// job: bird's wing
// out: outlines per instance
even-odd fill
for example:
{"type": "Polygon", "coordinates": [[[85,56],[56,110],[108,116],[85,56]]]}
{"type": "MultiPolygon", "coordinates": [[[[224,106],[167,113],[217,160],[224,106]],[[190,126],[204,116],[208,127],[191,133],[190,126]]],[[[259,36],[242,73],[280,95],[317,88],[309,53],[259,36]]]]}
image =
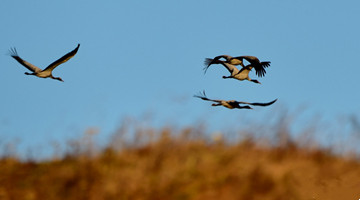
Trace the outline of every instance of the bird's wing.
{"type": "Polygon", "coordinates": [[[216,60],[221,60],[219,59],[224,58],[227,62],[231,60],[233,57],[228,55],[219,55],[221,56],[217,56],[213,59],[216,60]]]}
{"type": "Polygon", "coordinates": [[[263,77],[264,76],[266,72],[265,68],[270,66],[270,63],[272,62],[267,61],[266,62],[262,62],[258,65],[254,65],[255,71],[256,71],[256,75],[259,77],[263,77]]]}
{"type": "Polygon", "coordinates": [[[219,59],[224,58],[225,58],[227,62],[231,57],[232,56],[224,55],[219,55],[221,56],[217,56],[213,58],[206,58],[204,62],[205,66],[203,69],[205,74],[207,70],[210,66],[210,65],[215,64],[222,64],[220,63],[225,62],[219,59]]]}
{"type": "Polygon", "coordinates": [[[259,65],[256,65],[254,66],[256,74],[258,77],[263,77],[265,75],[266,71],[263,66],[259,65]]]}
{"type": "Polygon", "coordinates": [[[215,100],[207,98],[206,93],[205,95],[205,91],[201,92],[200,91],[199,95],[194,95],[194,97],[199,98],[203,100],[215,102],[219,102],[218,103],[222,101],[220,100],[215,100]]]}
{"type": "Polygon", "coordinates": [[[71,58],[74,57],[78,50],[80,46],[80,44],[78,44],[76,48],[59,59],[50,64],[47,68],[44,69],[44,71],[47,70],[52,70],[58,66],[59,65],[67,61],[71,58]]]}
{"type": "Polygon", "coordinates": [[[204,75],[206,73],[211,64],[216,64],[212,62],[215,60],[214,59],[208,58],[206,58],[204,62],[205,67],[203,68],[204,72],[204,75]]]}
{"type": "Polygon", "coordinates": [[[240,56],[236,57],[233,57],[242,61],[244,59],[250,63],[253,64],[257,62],[258,63],[260,63],[259,59],[257,57],[253,56],[240,56]]]}
{"type": "Polygon", "coordinates": [[[38,72],[42,71],[41,69],[30,63],[20,58],[18,55],[16,48],[11,48],[9,51],[10,56],[14,58],[16,60],[21,64],[31,71],[34,72],[38,72]]]}
{"type": "Polygon", "coordinates": [[[239,56],[234,58],[240,59],[244,59],[246,60],[255,68],[256,74],[258,77],[262,77],[264,76],[266,72],[265,68],[270,66],[270,63],[272,63],[268,61],[264,62],[260,62],[258,58],[254,56],[239,56]]]}
{"type": "Polygon", "coordinates": [[[265,67],[269,67],[271,62],[269,61],[265,61],[260,63],[262,67],[263,65],[264,69],[265,67]]]}
{"type": "Polygon", "coordinates": [[[225,62],[221,62],[220,64],[222,64],[230,73],[234,73],[233,72],[237,74],[238,73],[239,73],[238,67],[237,69],[236,66],[225,62]]]}
{"type": "Polygon", "coordinates": [[[253,108],[247,105],[245,106],[240,106],[240,102],[233,100],[229,100],[225,102],[230,105],[232,108],[243,109],[253,109],[253,108]]]}
{"type": "Polygon", "coordinates": [[[276,99],[272,101],[267,103],[251,103],[247,102],[237,101],[237,103],[242,104],[246,104],[256,106],[267,106],[271,105],[277,101],[277,99],[276,99]]]}
{"type": "Polygon", "coordinates": [[[240,69],[238,73],[237,74],[243,73],[247,73],[247,74],[251,71],[253,67],[250,65],[248,65],[240,69]]]}

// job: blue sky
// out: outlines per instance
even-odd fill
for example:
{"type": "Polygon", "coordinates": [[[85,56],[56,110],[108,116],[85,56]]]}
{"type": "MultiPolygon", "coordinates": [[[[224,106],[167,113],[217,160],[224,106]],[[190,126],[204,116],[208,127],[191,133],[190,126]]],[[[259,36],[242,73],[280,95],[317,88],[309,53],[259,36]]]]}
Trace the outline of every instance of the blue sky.
{"type": "Polygon", "coordinates": [[[27,146],[43,146],[50,141],[64,141],[78,137],[88,128],[97,127],[100,131],[100,137],[106,141],[125,118],[130,117],[142,121],[151,116],[154,126],[176,125],[181,127],[205,121],[211,131],[225,131],[230,126],[238,127],[250,122],[266,123],[285,110],[301,115],[305,125],[315,119],[325,119],[329,124],[336,123],[341,118],[353,115],[359,116],[360,100],[358,76],[360,69],[357,60],[360,54],[360,30],[358,23],[360,16],[360,2],[356,1],[184,1],[79,1],[53,2],[38,0],[34,1],[3,1],[0,10],[1,27],[0,48],[0,65],[2,69],[0,76],[1,101],[0,108],[0,139],[3,143],[16,140],[27,146]],[[204,58],[222,54],[237,56],[244,55],[253,55],[264,61],[272,61],[265,77],[258,79],[262,85],[244,81],[224,80],[220,77],[229,73],[222,67],[213,65],[205,76],[202,70],[204,58]],[[54,76],[60,76],[65,82],[23,75],[27,70],[6,54],[11,47],[15,47],[22,58],[42,68],[76,47],[77,43],[81,44],[77,55],[53,71],[54,76]],[[235,99],[245,101],[264,102],[279,98],[273,106],[264,108],[258,107],[254,110],[230,110],[218,107],[211,107],[210,103],[191,97],[196,93],[205,89],[209,98],[235,99]]]}

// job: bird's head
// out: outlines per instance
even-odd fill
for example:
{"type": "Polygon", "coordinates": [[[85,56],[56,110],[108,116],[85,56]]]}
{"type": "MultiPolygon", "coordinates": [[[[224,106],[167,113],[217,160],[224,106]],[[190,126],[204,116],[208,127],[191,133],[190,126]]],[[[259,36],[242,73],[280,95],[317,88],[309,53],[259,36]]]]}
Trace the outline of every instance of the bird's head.
{"type": "Polygon", "coordinates": [[[53,78],[62,82],[65,82],[59,77],[55,77],[53,78]]]}
{"type": "Polygon", "coordinates": [[[250,80],[253,82],[258,84],[262,84],[257,80],[250,80]]]}

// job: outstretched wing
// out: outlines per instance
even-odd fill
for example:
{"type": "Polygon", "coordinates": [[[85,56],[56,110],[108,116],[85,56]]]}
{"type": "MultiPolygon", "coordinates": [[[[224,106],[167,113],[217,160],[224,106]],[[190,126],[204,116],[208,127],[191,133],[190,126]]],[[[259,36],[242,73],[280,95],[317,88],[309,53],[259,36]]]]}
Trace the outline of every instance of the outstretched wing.
{"type": "Polygon", "coordinates": [[[205,89],[203,92],[199,92],[199,95],[194,95],[194,97],[199,98],[203,100],[215,102],[221,102],[221,100],[214,100],[207,98],[206,94],[205,93],[205,89]]]}
{"type": "Polygon", "coordinates": [[[274,100],[270,102],[264,103],[253,103],[245,102],[237,101],[237,103],[242,104],[246,104],[256,106],[267,106],[271,105],[277,101],[277,99],[274,100]]]}
{"type": "Polygon", "coordinates": [[[211,66],[209,65],[216,64],[223,64],[225,62],[229,62],[232,58],[231,56],[227,55],[219,55],[221,56],[217,56],[212,59],[210,58],[206,58],[204,62],[205,66],[204,69],[204,73],[206,73],[207,69],[211,66]],[[223,58],[227,61],[225,61],[219,59],[223,58]]]}
{"type": "Polygon", "coordinates": [[[52,63],[46,68],[45,67],[44,71],[47,70],[52,70],[58,66],[59,65],[67,61],[71,58],[74,57],[78,50],[80,46],[80,44],[78,44],[76,48],[59,59],[52,63]]]}
{"type": "Polygon", "coordinates": [[[252,109],[251,107],[247,105],[245,106],[240,106],[240,103],[238,101],[232,100],[228,100],[222,105],[225,107],[232,109],[236,108],[239,109],[252,109]]]}
{"type": "Polygon", "coordinates": [[[259,59],[257,57],[253,56],[240,56],[236,57],[233,57],[242,61],[244,59],[250,63],[252,64],[259,63],[260,63],[259,59]]]}
{"type": "Polygon", "coordinates": [[[240,60],[244,59],[250,63],[250,65],[254,67],[256,72],[256,75],[259,77],[263,77],[265,74],[266,73],[265,68],[270,66],[271,61],[270,63],[269,61],[261,62],[260,61],[257,57],[253,56],[238,56],[240,57],[235,57],[235,58],[240,60]]]}
{"type": "Polygon", "coordinates": [[[16,48],[11,48],[9,51],[10,56],[14,58],[16,60],[21,64],[31,71],[34,72],[38,72],[42,71],[41,69],[30,63],[20,58],[18,55],[16,48]]]}
{"type": "Polygon", "coordinates": [[[243,73],[243,74],[247,73],[245,74],[249,74],[249,73],[252,69],[253,67],[251,65],[247,65],[247,66],[242,67],[237,74],[243,73]]]}
{"type": "Polygon", "coordinates": [[[204,62],[205,66],[203,69],[204,69],[204,73],[206,73],[207,69],[211,66],[209,65],[216,64],[222,64],[231,74],[234,70],[236,74],[238,71],[238,70],[235,66],[224,61],[220,60],[217,59],[217,60],[209,58],[206,58],[204,62]]]}
{"type": "Polygon", "coordinates": [[[265,61],[260,63],[263,68],[269,67],[271,62],[269,61],[265,61]]]}
{"type": "Polygon", "coordinates": [[[266,73],[265,68],[270,66],[270,63],[272,62],[266,61],[264,62],[262,62],[258,65],[254,66],[256,73],[257,76],[259,77],[263,77],[265,74],[266,73]]]}
{"type": "Polygon", "coordinates": [[[205,67],[203,68],[204,72],[204,75],[206,73],[211,64],[216,64],[212,61],[214,61],[214,59],[208,58],[206,58],[204,62],[205,67]]]}

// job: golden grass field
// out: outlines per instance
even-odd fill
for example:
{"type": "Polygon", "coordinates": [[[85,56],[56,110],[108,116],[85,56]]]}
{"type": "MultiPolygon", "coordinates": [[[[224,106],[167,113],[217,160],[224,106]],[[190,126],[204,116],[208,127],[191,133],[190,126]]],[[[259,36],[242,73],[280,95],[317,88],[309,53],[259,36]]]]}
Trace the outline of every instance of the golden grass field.
{"type": "Polygon", "coordinates": [[[137,134],[130,142],[123,137],[122,133],[115,136],[110,144],[100,150],[94,147],[95,143],[92,139],[91,131],[79,141],[72,141],[64,155],[40,161],[23,160],[11,155],[3,156],[0,161],[0,200],[33,200],[37,199],[50,200],[140,200],[144,199],[159,200],[232,200],[336,200],[343,199],[356,200],[360,198],[360,163],[356,156],[337,155],[330,149],[311,147],[289,140],[270,145],[266,145],[257,141],[249,135],[238,141],[227,141],[219,135],[213,138],[205,134],[197,128],[188,128],[174,133],[173,129],[165,128],[157,131],[151,130],[144,130],[137,134]]]}

